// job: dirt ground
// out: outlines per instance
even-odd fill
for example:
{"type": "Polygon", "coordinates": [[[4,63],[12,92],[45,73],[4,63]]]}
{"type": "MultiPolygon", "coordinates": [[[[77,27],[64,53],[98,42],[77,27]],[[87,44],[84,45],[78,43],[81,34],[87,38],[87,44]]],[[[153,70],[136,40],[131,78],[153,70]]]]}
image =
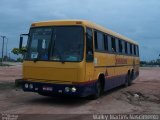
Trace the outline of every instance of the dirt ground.
{"type": "Polygon", "coordinates": [[[100,98],[96,100],[89,100],[82,98],[54,98],[41,96],[35,93],[26,93],[19,89],[14,86],[14,80],[20,78],[22,72],[21,65],[15,65],[17,66],[5,67],[0,67],[0,113],[19,114],[111,114],[160,114],[160,68],[141,68],[139,78],[137,78],[131,86],[126,88],[122,87],[119,87],[113,90],[107,92],[100,98]]]}

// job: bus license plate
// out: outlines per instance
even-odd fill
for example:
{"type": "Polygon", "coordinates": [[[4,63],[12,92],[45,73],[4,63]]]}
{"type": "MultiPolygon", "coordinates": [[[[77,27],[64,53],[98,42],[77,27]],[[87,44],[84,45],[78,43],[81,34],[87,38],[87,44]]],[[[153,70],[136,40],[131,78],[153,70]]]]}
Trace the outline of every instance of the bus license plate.
{"type": "Polygon", "coordinates": [[[43,87],[43,91],[53,91],[53,88],[51,87],[43,87]]]}

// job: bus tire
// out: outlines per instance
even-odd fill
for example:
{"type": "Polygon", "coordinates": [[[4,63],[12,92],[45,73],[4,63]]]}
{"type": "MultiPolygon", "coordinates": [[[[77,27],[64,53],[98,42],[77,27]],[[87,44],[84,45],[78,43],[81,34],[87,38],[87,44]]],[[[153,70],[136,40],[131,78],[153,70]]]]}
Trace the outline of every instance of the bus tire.
{"type": "Polygon", "coordinates": [[[129,85],[129,75],[127,73],[124,85],[124,87],[128,87],[129,85]]]}
{"type": "Polygon", "coordinates": [[[132,75],[128,74],[128,86],[131,86],[132,82],[131,76],[132,75]]]}
{"type": "Polygon", "coordinates": [[[134,79],[135,73],[134,75],[134,70],[132,70],[131,77],[132,82],[134,79]]]}
{"type": "Polygon", "coordinates": [[[95,85],[96,94],[95,92],[95,94],[90,96],[90,99],[94,100],[99,98],[101,96],[102,92],[102,85],[100,80],[98,80],[95,85]]]}

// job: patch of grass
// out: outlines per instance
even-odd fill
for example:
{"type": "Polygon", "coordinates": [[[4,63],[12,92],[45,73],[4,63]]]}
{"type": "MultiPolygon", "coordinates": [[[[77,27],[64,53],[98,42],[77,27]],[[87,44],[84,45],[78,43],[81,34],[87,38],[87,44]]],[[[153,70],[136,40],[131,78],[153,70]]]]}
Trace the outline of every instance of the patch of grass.
{"type": "Polygon", "coordinates": [[[15,83],[13,82],[6,82],[4,83],[0,83],[0,90],[10,89],[14,89],[15,87],[15,83]]]}
{"type": "Polygon", "coordinates": [[[4,67],[6,66],[10,67],[8,66],[12,66],[13,65],[5,64],[0,63],[0,66],[4,67]]]}

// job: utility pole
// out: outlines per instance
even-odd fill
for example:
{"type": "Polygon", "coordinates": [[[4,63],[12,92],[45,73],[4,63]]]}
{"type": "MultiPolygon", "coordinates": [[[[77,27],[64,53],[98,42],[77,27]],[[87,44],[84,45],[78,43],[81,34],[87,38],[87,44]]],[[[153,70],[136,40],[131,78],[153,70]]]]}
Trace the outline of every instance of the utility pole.
{"type": "Polygon", "coordinates": [[[9,62],[10,60],[10,51],[9,53],[9,62]]]}
{"type": "Polygon", "coordinates": [[[3,66],[3,58],[4,46],[4,38],[5,40],[6,36],[1,36],[3,40],[2,43],[2,57],[1,60],[2,58],[1,62],[3,66]]]}
{"type": "Polygon", "coordinates": [[[6,40],[6,62],[8,58],[8,38],[6,38],[7,42],[6,40]]]}

